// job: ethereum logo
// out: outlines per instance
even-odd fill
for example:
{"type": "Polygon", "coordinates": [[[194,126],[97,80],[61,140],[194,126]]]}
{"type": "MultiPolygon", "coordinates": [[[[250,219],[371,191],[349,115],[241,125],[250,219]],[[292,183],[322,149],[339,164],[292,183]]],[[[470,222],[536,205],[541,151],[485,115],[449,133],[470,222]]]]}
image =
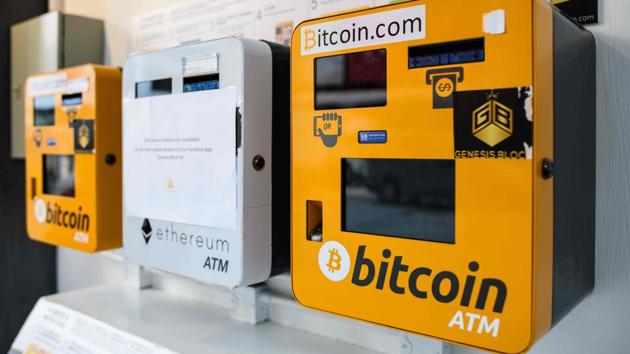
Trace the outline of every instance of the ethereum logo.
{"type": "Polygon", "coordinates": [[[141,228],[142,232],[142,235],[144,239],[146,244],[148,245],[149,242],[151,237],[152,237],[152,228],[150,223],[148,219],[144,219],[144,221],[141,228]]]}

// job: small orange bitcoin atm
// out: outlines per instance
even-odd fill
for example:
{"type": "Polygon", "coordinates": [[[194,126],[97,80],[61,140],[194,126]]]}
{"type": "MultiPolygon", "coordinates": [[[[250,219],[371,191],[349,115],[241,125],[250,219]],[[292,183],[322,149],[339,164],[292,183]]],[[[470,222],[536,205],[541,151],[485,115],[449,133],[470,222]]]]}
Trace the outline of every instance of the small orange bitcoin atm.
{"type": "Polygon", "coordinates": [[[407,2],[306,21],[293,32],[291,60],[292,285],[296,300],[308,307],[491,351],[517,353],[528,349],[594,288],[595,182],[595,53],[593,37],[542,0],[510,1],[424,0],[407,2]]]}
{"type": "Polygon", "coordinates": [[[87,252],[92,252],[121,247],[122,243],[121,228],[121,151],[121,71],[117,68],[93,65],[84,65],[28,78],[25,103],[26,159],[26,187],[27,229],[29,237],[34,240],[87,252]]]}

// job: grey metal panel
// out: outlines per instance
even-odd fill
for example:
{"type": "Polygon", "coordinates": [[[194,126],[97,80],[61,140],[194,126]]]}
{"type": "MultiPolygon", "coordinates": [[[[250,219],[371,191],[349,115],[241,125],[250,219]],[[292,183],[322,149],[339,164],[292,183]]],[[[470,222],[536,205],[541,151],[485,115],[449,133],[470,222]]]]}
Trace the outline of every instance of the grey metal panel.
{"type": "Polygon", "coordinates": [[[12,26],[11,31],[11,154],[12,158],[24,158],[24,82],[30,75],[54,71],[60,68],[79,65],[87,63],[99,64],[103,62],[104,41],[103,34],[103,22],[99,20],[63,14],[59,12],[51,12],[12,26]]]}
{"type": "Polygon", "coordinates": [[[579,27],[557,10],[554,14],[554,160],[554,207],[553,288],[552,321],[554,325],[594,288],[595,244],[595,205],[596,153],[595,149],[596,123],[596,54],[594,36],[588,31],[579,27]]]}
{"type": "Polygon", "coordinates": [[[265,41],[272,50],[272,72],[273,78],[272,101],[272,159],[273,163],[272,174],[272,275],[279,274],[289,268],[290,258],[290,148],[290,56],[289,47],[265,41]]]}
{"type": "Polygon", "coordinates": [[[61,14],[57,12],[53,12],[22,22],[11,27],[11,157],[16,158],[24,158],[24,82],[30,76],[37,73],[53,71],[59,67],[60,61],[60,32],[61,14]]]}
{"type": "Polygon", "coordinates": [[[85,64],[102,64],[104,55],[104,26],[101,20],[71,15],[63,15],[62,40],[63,51],[61,53],[62,56],[61,67],[70,67],[85,64]]]}

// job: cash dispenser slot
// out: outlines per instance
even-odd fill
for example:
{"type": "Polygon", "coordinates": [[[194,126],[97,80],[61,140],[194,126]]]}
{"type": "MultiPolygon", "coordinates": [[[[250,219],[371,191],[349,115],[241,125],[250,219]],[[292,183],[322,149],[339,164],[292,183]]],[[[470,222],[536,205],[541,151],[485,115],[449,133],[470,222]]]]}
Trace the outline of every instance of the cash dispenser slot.
{"type": "Polygon", "coordinates": [[[172,93],[172,78],[166,78],[164,79],[153,80],[147,81],[137,82],[135,85],[135,97],[139,98],[163,95],[168,95],[172,93]]]}
{"type": "Polygon", "coordinates": [[[320,201],[309,200],[307,203],[307,238],[309,241],[322,242],[323,238],[323,229],[322,206],[322,202],[320,201]]]}

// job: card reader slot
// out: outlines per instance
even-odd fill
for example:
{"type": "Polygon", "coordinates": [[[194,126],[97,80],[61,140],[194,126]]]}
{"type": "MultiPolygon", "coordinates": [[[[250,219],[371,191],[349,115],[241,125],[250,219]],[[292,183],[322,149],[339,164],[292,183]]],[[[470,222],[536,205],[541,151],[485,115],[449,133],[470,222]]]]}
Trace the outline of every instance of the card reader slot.
{"type": "Polygon", "coordinates": [[[242,143],[242,116],[240,112],[240,108],[236,107],[235,121],[236,127],[236,156],[238,156],[238,149],[241,147],[242,143]]]}
{"type": "Polygon", "coordinates": [[[307,200],[307,240],[317,242],[322,242],[323,238],[323,225],[322,210],[323,210],[321,201],[317,201],[307,200]]]}

